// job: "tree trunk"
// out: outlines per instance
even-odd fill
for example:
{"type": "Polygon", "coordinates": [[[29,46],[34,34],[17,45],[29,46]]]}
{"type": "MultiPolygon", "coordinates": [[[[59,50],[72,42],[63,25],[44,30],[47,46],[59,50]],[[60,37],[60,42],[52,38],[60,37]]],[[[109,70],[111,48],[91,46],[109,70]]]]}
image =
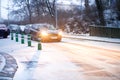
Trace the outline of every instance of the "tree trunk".
{"type": "Polygon", "coordinates": [[[90,11],[89,0],[85,0],[85,5],[84,3],[85,7],[85,12],[87,20],[91,19],[90,18],[90,11]]]}
{"type": "Polygon", "coordinates": [[[98,11],[98,13],[100,24],[101,25],[105,26],[106,25],[104,17],[104,12],[103,5],[101,0],[95,0],[98,11]]]}
{"type": "Polygon", "coordinates": [[[120,20],[120,0],[116,0],[117,12],[117,19],[120,20]]]}
{"type": "Polygon", "coordinates": [[[32,13],[30,7],[30,1],[28,0],[26,0],[26,3],[28,11],[29,18],[29,22],[32,23],[32,13]]]}

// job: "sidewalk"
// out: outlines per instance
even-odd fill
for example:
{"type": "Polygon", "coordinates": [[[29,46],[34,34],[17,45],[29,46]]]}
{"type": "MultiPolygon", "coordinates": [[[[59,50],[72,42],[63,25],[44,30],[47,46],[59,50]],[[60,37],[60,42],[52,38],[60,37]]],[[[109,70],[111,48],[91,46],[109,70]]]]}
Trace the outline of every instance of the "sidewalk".
{"type": "Polygon", "coordinates": [[[96,41],[102,42],[115,43],[120,44],[120,38],[113,38],[101,37],[93,36],[89,36],[89,34],[78,34],[80,35],[75,34],[71,35],[72,34],[66,34],[66,33],[62,36],[66,38],[77,39],[83,40],[96,41]]]}

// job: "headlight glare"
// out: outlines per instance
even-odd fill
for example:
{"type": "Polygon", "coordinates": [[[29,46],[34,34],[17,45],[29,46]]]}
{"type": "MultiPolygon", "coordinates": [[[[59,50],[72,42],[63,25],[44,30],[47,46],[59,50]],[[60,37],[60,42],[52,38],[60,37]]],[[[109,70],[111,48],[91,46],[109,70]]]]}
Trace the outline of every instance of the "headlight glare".
{"type": "Polygon", "coordinates": [[[47,36],[49,34],[45,31],[43,31],[41,32],[42,36],[47,36]]]}
{"type": "Polygon", "coordinates": [[[62,35],[63,34],[62,31],[58,31],[60,32],[57,34],[62,35]]]}

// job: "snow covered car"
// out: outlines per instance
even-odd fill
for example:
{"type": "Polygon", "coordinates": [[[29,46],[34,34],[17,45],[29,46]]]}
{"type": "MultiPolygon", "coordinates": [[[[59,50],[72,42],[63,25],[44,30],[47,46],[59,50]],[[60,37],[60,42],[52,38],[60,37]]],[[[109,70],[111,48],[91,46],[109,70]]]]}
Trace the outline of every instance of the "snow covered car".
{"type": "Polygon", "coordinates": [[[54,27],[49,25],[50,26],[44,26],[46,25],[42,26],[37,29],[35,29],[31,30],[31,38],[34,40],[39,40],[39,38],[42,42],[51,41],[56,41],[60,42],[62,38],[62,31],[60,30],[55,29],[54,27]]]}
{"type": "Polygon", "coordinates": [[[30,32],[31,27],[32,29],[32,24],[27,24],[24,29],[24,33],[27,34],[31,33],[30,32]]]}
{"type": "Polygon", "coordinates": [[[7,38],[7,37],[10,33],[10,30],[5,26],[7,25],[1,24],[0,25],[0,37],[7,38]]]}
{"type": "Polygon", "coordinates": [[[15,32],[20,33],[21,31],[20,26],[16,24],[11,24],[7,27],[10,29],[10,32],[17,33],[15,32]]]}

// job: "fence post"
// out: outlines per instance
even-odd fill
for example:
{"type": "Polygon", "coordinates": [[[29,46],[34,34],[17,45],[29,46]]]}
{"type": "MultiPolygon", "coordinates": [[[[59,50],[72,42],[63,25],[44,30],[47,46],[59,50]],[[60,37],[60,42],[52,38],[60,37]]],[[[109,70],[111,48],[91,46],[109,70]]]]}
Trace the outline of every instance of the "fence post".
{"type": "Polygon", "coordinates": [[[42,50],[42,46],[41,41],[42,40],[38,39],[38,50],[42,50]]]}
{"type": "Polygon", "coordinates": [[[22,32],[21,37],[21,44],[24,44],[24,34],[22,32]]]}
{"type": "Polygon", "coordinates": [[[28,46],[31,46],[31,36],[32,35],[28,34],[28,46]]]}
{"type": "Polygon", "coordinates": [[[13,32],[11,32],[11,40],[15,39],[13,38],[14,36],[13,37],[13,32]]]}
{"type": "Polygon", "coordinates": [[[18,33],[16,31],[16,42],[18,42],[18,33]]]}

